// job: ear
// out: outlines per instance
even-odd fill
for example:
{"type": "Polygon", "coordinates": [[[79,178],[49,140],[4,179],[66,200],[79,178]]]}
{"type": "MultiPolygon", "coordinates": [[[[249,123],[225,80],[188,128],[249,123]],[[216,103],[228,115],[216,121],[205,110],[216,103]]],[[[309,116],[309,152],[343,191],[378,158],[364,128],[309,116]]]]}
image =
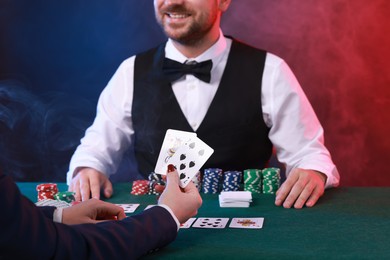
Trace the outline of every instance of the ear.
{"type": "Polygon", "coordinates": [[[221,12],[225,12],[228,8],[230,6],[231,0],[220,0],[219,3],[219,8],[221,12]]]}

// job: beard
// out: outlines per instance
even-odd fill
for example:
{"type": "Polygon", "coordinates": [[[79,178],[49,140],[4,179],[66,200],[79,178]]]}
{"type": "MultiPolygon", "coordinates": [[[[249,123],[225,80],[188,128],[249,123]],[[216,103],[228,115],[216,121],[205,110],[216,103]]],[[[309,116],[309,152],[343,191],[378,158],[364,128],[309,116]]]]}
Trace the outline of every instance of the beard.
{"type": "Polygon", "coordinates": [[[199,16],[195,18],[194,17],[184,25],[180,25],[170,24],[164,20],[164,13],[167,12],[190,13],[194,14],[194,12],[191,12],[184,8],[180,6],[173,6],[173,7],[156,14],[156,18],[158,23],[163,30],[166,36],[177,42],[178,42],[184,45],[193,45],[197,43],[202,41],[207,34],[211,31],[217,19],[217,12],[203,13],[199,16]]]}

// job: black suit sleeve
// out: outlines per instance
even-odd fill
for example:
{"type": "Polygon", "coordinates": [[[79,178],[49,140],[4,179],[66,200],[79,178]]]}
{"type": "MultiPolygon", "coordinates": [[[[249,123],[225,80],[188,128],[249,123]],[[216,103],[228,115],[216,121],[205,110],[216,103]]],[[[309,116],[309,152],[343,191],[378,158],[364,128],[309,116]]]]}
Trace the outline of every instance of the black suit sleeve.
{"type": "Polygon", "coordinates": [[[0,173],[0,205],[3,209],[0,215],[0,259],[53,259],[121,259],[136,259],[154,249],[162,247],[173,241],[177,234],[177,227],[176,223],[168,211],[161,207],[154,207],[139,214],[120,221],[109,221],[96,224],[84,224],[71,226],[55,223],[25,197],[21,193],[11,178],[0,173]]]}

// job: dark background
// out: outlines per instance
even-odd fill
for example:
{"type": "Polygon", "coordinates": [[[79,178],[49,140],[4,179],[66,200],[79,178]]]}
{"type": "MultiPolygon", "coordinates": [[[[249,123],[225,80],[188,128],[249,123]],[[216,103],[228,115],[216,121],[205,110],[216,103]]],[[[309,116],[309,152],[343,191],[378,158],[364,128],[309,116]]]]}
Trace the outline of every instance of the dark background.
{"type": "MultiPolygon", "coordinates": [[[[129,56],[155,45],[165,39],[154,19],[153,0],[100,0],[88,1],[0,0],[0,164],[4,171],[19,180],[40,181],[64,181],[70,157],[87,127],[93,121],[98,96],[120,63],[129,56]]],[[[223,32],[257,47],[265,49],[285,59],[295,73],[325,129],[325,141],[341,174],[343,186],[390,186],[390,176],[387,163],[390,158],[390,118],[389,114],[390,98],[390,1],[384,0],[314,0],[310,1],[292,0],[233,0],[230,8],[223,18],[223,32]]],[[[121,169],[126,169],[132,162],[127,156],[121,169]]]]}

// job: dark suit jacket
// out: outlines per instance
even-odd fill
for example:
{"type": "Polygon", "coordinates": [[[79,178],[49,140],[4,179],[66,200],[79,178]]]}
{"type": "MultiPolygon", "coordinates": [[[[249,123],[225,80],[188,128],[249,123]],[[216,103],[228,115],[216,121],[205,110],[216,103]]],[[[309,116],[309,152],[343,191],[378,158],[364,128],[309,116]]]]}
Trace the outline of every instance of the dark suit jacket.
{"type": "Polygon", "coordinates": [[[173,241],[177,234],[177,227],[176,223],[168,211],[161,207],[154,207],[139,214],[120,221],[109,221],[97,224],[84,224],[70,226],[53,222],[52,219],[54,208],[48,207],[41,209],[21,194],[13,179],[0,173],[0,259],[136,259],[154,249],[162,247],[173,241]]]}

